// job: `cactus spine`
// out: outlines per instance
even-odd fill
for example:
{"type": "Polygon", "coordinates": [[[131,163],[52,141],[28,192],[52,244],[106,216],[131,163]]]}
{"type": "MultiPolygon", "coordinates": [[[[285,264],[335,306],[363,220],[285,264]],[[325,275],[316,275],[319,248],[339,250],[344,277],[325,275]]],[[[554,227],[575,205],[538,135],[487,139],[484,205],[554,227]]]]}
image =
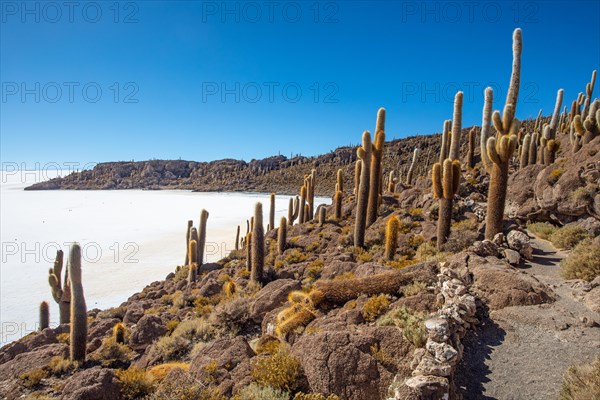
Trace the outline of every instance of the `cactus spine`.
{"type": "Polygon", "coordinates": [[[263,217],[262,203],[257,202],[255,206],[254,217],[254,228],[252,234],[252,248],[251,257],[252,261],[251,280],[258,283],[263,283],[264,255],[264,240],[263,217]]]}
{"type": "Polygon", "coordinates": [[[61,286],[61,274],[63,266],[63,259],[64,255],[62,250],[58,250],[56,256],[53,267],[49,271],[48,281],[51,288],[52,296],[55,301],[59,306],[59,319],[61,324],[70,322],[70,300],[71,296],[68,275],[68,268],[65,273],[63,284],[61,286]]]}
{"type": "Polygon", "coordinates": [[[275,193],[271,193],[270,196],[270,200],[269,219],[269,225],[270,229],[274,229],[275,227],[275,193]]]}
{"type": "Polygon", "coordinates": [[[407,174],[406,183],[408,185],[412,185],[414,170],[416,163],[420,153],[420,149],[418,147],[414,149],[412,161],[409,169],[407,174]]]}
{"type": "Polygon", "coordinates": [[[357,148],[357,155],[361,162],[361,171],[359,185],[357,192],[357,201],[355,221],[354,240],[354,245],[358,247],[364,247],[364,238],[365,234],[369,189],[371,157],[372,151],[371,135],[368,131],[364,131],[362,138],[362,146],[357,148]]]}
{"type": "Polygon", "coordinates": [[[367,227],[373,224],[377,218],[377,214],[379,205],[379,196],[381,189],[382,160],[384,152],[385,136],[385,118],[386,114],[384,108],[380,108],[378,111],[376,123],[376,129],[372,146],[369,193],[367,211],[366,225],[367,227]]]}
{"type": "Polygon", "coordinates": [[[206,228],[207,220],[210,214],[203,208],[201,212],[198,234],[198,248],[197,265],[196,269],[198,274],[204,262],[204,253],[206,241],[206,228]]]}
{"type": "Polygon", "coordinates": [[[509,90],[502,117],[499,112],[495,111],[492,117],[497,133],[496,137],[489,138],[486,145],[488,155],[493,164],[489,183],[485,238],[491,240],[498,233],[502,232],[502,225],[507,189],[509,166],[509,161],[517,145],[517,133],[519,129],[519,121],[515,118],[520,78],[520,62],[522,47],[522,37],[520,29],[515,29],[513,36],[513,66],[509,90]]]}
{"type": "Polygon", "coordinates": [[[44,301],[40,303],[39,312],[39,327],[40,331],[41,331],[49,327],[49,307],[48,302],[44,301]]]}
{"type": "Polygon", "coordinates": [[[476,130],[474,126],[469,132],[468,135],[468,139],[467,160],[467,167],[472,169],[475,165],[474,161],[475,141],[476,130]]]}
{"type": "Polygon", "coordinates": [[[482,119],[482,127],[480,135],[480,150],[481,154],[482,162],[488,174],[491,170],[491,165],[492,163],[487,154],[487,150],[486,148],[488,139],[492,136],[490,123],[491,123],[493,100],[493,91],[491,87],[486,87],[484,94],[484,105],[482,119]]]}
{"type": "Polygon", "coordinates": [[[281,217],[278,232],[278,254],[282,255],[286,248],[287,244],[287,221],[285,217],[281,217]]]}
{"type": "Polygon", "coordinates": [[[560,89],[557,93],[557,97],[553,114],[550,124],[544,127],[542,145],[544,146],[543,155],[544,164],[548,165],[554,163],[556,154],[560,146],[560,142],[556,141],[556,132],[557,132],[560,109],[562,105],[564,90],[560,89]]]}
{"type": "Polygon", "coordinates": [[[68,269],[71,290],[70,347],[70,360],[84,363],[86,355],[87,333],[87,311],[82,283],[81,260],[81,249],[78,243],[74,243],[71,247],[69,256],[68,269]]]}
{"type": "Polygon", "coordinates": [[[189,255],[188,251],[190,238],[190,230],[193,225],[193,221],[192,220],[188,220],[187,222],[186,237],[186,248],[185,261],[184,265],[188,265],[189,261],[189,255]]]}
{"type": "Polygon", "coordinates": [[[386,227],[385,238],[385,249],[384,256],[386,260],[391,261],[393,260],[396,250],[397,246],[398,236],[400,225],[400,221],[397,216],[393,215],[388,219],[386,227]]]}

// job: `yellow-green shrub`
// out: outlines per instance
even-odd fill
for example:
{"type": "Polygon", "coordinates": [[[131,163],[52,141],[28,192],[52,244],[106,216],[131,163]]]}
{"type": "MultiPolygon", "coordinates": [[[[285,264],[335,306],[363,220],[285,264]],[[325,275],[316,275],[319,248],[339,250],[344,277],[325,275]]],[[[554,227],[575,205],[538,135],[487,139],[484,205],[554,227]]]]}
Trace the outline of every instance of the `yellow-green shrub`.
{"type": "Polygon", "coordinates": [[[571,253],[564,259],[560,262],[561,274],[565,279],[582,279],[588,281],[592,281],[595,277],[600,276],[600,245],[594,244],[591,239],[585,239],[577,245],[571,253]]]}
{"type": "Polygon", "coordinates": [[[527,229],[531,232],[536,236],[542,239],[548,240],[551,235],[559,228],[551,224],[544,222],[540,223],[531,223],[527,225],[527,229]]]}
{"type": "Polygon", "coordinates": [[[151,393],[154,388],[152,379],[145,370],[138,368],[130,368],[126,370],[116,370],[116,376],[120,385],[120,393],[123,399],[130,400],[141,398],[151,393]]]}
{"type": "Polygon", "coordinates": [[[569,367],[563,378],[563,384],[559,396],[559,400],[585,400],[600,399],[600,356],[597,355],[594,361],[588,364],[573,366],[569,367]]]}
{"type": "Polygon", "coordinates": [[[418,312],[404,306],[402,307],[394,308],[381,317],[377,322],[378,325],[385,326],[396,326],[403,330],[403,336],[414,345],[417,347],[424,347],[426,340],[426,330],[423,322],[428,318],[428,313],[418,312]]]}
{"type": "Polygon", "coordinates": [[[584,228],[580,227],[576,225],[567,225],[555,231],[555,232],[550,235],[549,239],[557,248],[564,249],[570,249],[574,247],[581,241],[589,236],[584,228]]]}
{"type": "Polygon", "coordinates": [[[389,306],[390,302],[387,295],[381,294],[381,295],[370,297],[364,305],[362,310],[362,314],[366,321],[373,321],[386,311],[389,306]]]}
{"type": "Polygon", "coordinates": [[[261,385],[288,391],[292,391],[296,389],[301,369],[299,361],[293,357],[285,350],[281,350],[269,356],[256,358],[252,364],[251,375],[253,381],[261,385]]]}

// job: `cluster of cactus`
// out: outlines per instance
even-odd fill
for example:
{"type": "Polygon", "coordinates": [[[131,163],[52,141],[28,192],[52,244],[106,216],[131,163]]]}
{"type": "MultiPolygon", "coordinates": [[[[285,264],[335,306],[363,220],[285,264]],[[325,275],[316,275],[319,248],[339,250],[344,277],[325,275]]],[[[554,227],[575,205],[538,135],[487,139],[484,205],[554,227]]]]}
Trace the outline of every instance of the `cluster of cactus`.
{"type": "Polygon", "coordinates": [[[87,311],[82,282],[81,259],[81,249],[78,243],[74,243],[71,247],[69,256],[68,269],[71,296],[70,313],[70,358],[72,361],[85,362],[87,341],[87,311]]]}
{"type": "MultiPolygon", "coordinates": [[[[455,96],[451,140],[449,148],[448,157],[441,162],[435,163],[432,169],[432,185],[434,198],[439,198],[439,204],[437,234],[437,247],[440,251],[443,245],[447,242],[450,232],[454,196],[458,193],[461,175],[461,167],[459,157],[460,142],[462,125],[462,117],[463,93],[459,91],[455,96]]],[[[444,133],[442,137],[442,142],[446,141],[446,146],[442,145],[442,151],[439,158],[443,155],[448,147],[447,131],[448,121],[444,122],[444,133]]]]}
{"type": "Polygon", "coordinates": [[[340,167],[337,172],[337,179],[333,201],[334,205],[334,213],[337,220],[341,219],[342,214],[343,192],[344,185],[343,182],[343,171],[340,167]]]}
{"type": "Polygon", "coordinates": [[[384,108],[380,108],[377,114],[376,125],[374,137],[374,141],[372,145],[371,163],[370,172],[369,190],[367,207],[366,226],[368,227],[374,223],[377,218],[379,205],[381,201],[382,185],[382,175],[383,171],[382,166],[382,161],[384,153],[385,135],[385,124],[386,112],[384,108]]]}
{"type": "Polygon", "coordinates": [[[71,300],[70,287],[68,275],[68,266],[65,274],[63,283],[61,285],[61,274],[63,267],[63,259],[64,255],[62,250],[58,250],[56,256],[53,267],[49,271],[48,281],[51,289],[53,299],[59,306],[59,319],[61,324],[70,322],[70,302],[71,300]]]}
{"type": "Polygon", "coordinates": [[[573,101],[569,118],[570,128],[569,137],[572,147],[573,152],[578,152],[584,144],[588,143],[600,134],[600,105],[597,100],[591,101],[595,84],[597,70],[593,70],[590,82],[586,84],[586,93],[580,93],[577,99],[573,101]],[[579,111],[582,104],[584,109],[579,111]]]}
{"type": "MultiPolygon", "coordinates": [[[[187,222],[186,239],[186,254],[185,261],[189,268],[188,275],[188,285],[192,285],[196,280],[204,260],[204,252],[206,241],[206,226],[209,213],[204,209],[200,213],[199,230],[194,227],[191,220],[187,222]],[[192,242],[194,242],[195,251],[193,255],[191,251],[192,246],[192,242]]],[[[239,235],[239,226],[238,228],[238,235],[236,238],[236,250],[237,248],[237,243],[239,235]]]]}
{"type": "Polygon", "coordinates": [[[251,237],[251,280],[262,285],[264,278],[264,274],[265,242],[264,238],[263,217],[262,203],[258,202],[255,204],[253,231],[251,237]]]}
{"type": "Polygon", "coordinates": [[[497,132],[495,137],[488,138],[486,145],[487,155],[492,163],[488,196],[485,237],[491,240],[498,233],[502,232],[502,227],[508,179],[509,162],[516,148],[518,140],[519,122],[515,117],[519,89],[522,43],[521,29],[515,29],[513,36],[513,66],[508,94],[502,117],[497,110],[492,114],[492,120],[497,132]]]}

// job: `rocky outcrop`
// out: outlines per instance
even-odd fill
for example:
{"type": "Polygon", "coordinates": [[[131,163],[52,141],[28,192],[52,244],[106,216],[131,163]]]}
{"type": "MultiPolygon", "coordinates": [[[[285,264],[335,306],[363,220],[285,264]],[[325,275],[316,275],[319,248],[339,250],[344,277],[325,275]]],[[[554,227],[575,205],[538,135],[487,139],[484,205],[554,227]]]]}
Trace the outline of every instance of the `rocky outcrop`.
{"type": "Polygon", "coordinates": [[[94,367],[74,374],[66,382],[62,392],[61,400],[113,400],[121,398],[119,393],[120,389],[119,384],[113,370],[99,367],[94,367]]]}

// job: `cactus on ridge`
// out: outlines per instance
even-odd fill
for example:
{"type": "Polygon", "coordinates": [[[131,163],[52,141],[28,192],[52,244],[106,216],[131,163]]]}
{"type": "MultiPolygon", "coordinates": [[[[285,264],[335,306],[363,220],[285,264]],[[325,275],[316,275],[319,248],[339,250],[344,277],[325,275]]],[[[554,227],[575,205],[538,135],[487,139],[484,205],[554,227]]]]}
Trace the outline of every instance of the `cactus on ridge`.
{"type": "Polygon", "coordinates": [[[275,193],[271,193],[270,196],[270,200],[269,219],[269,225],[270,229],[275,229],[275,193]]]}
{"type": "Polygon", "coordinates": [[[238,225],[237,227],[235,243],[234,247],[236,251],[239,250],[240,232],[240,226],[238,225]]]}
{"type": "Polygon", "coordinates": [[[49,304],[45,301],[44,301],[40,303],[39,312],[39,330],[41,331],[49,327],[49,323],[50,319],[49,314],[49,304]]]}
{"type": "Polygon", "coordinates": [[[528,166],[529,164],[530,152],[532,137],[529,133],[524,136],[523,143],[520,149],[519,166],[520,170],[528,166]]]}
{"type": "Polygon", "coordinates": [[[370,174],[370,181],[367,211],[366,226],[368,227],[374,223],[377,218],[379,203],[379,197],[381,189],[382,159],[384,154],[385,136],[385,122],[386,112],[384,108],[380,108],[378,111],[376,123],[376,130],[374,136],[374,141],[372,144],[372,150],[370,174]]]}
{"type": "Polygon", "coordinates": [[[355,196],[358,196],[359,187],[362,168],[362,160],[358,159],[355,164],[355,170],[354,185],[354,189],[353,191],[355,196]]]}
{"type": "Polygon", "coordinates": [[[188,274],[188,287],[192,285],[196,281],[197,277],[197,268],[198,242],[193,237],[189,243],[189,262],[188,267],[189,265],[188,274]]]}
{"type": "Polygon", "coordinates": [[[245,242],[246,252],[246,266],[248,270],[248,271],[252,271],[252,232],[249,232],[246,236],[245,242]]]}
{"type": "Polygon", "coordinates": [[[204,209],[202,209],[200,217],[200,221],[198,231],[198,244],[197,269],[197,273],[199,273],[204,262],[204,254],[206,242],[206,228],[207,220],[210,214],[204,209]]]}
{"type": "Polygon", "coordinates": [[[82,283],[81,260],[81,249],[78,243],[74,243],[71,247],[69,256],[68,269],[71,292],[71,296],[70,339],[70,358],[72,361],[85,362],[87,341],[87,310],[82,283]]]}
{"type": "Polygon", "coordinates": [[[290,197],[289,201],[288,212],[288,222],[289,226],[293,226],[294,221],[299,215],[299,208],[300,200],[298,196],[296,196],[294,200],[294,198],[290,197]]]}
{"type": "Polygon", "coordinates": [[[319,226],[322,227],[326,222],[326,208],[324,205],[320,205],[317,210],[318,210],[318,216],[319,226]]]}
{"type": "Polygon", "coordinates": [[[263,272],[264,268],[265,246],[264,238],[263,217],[262,203],[257,202],[255,206],[254,217],[254,228],[252,234],[252,248],[251,257],[252,261],[251,280],[262,285],[264,279],[263,272]]]}
{"type": "Polygon", "coordinates": [[[188,252],[190,237],[190,230],[193,225],[193,221],[192,220],[188,220],[187,222],[186,237],[186,246],[185,257],[185,261],[184,265],[188,265],[188,252]]]}
{"type": "Polygon", "coordinates": [[[439,159],[440,165],[449,156],[450,140],[450,133],[452,122],[451,120],[444,121],[442,135],[442,139],[439,159]]]}
{"type": "Polygon", "coordinates": [[[468,136],[467,158],[467,167],[472,169],[475,166],[474,159],[475,144],[476,128],[474,127],[469,131],[468,136]]]}
{"type": "Polygon", "coordinates": [[[55,301],[59,306],[59,318],[60,324],[69,323],[70,319],[70,302],[71,300],[70,285],[68,277],[68,266],[66,270],[63,283],[61,285],[61,274],[63,266],[63,259],[64,255],[62,250],[58,250],[56,256],[53,266],[49,271],[48,281],[51,288],[52,296],[55,301]]]}
{"type": "Polygon", "coordinates": [[[357,247],[364,247],[364,239],[365,235],[367,211],[370,182],[370,171],[372,150],[371,135],[368,131],[364,131],[362,138],[362,146],[357,147],[357,155],[361,162],[361,170],[359,186],[357,193],[357,200],[354,235],[354,245],[357,247]]]}
{"type": "Polygon", "coordinates": [[[557,95],[554,111],[551,120],[550,124],[545,126],[543,132],[543,136],[541,139],[541,143],[544,148],[543,153],[543,159],[545,166],[554,163],[556,154],[560,146],[560,142],[556,140],[556,132],[557,132],[560,109],[562,105],[564,90],[559,88],[557,95]]]}
{"type": "Polygon", "coordinates": [[[493,101],[493,90],[491,87],[487,87],[484,92],[484,105],[482,119],[482,128],[480,134],[480,149],[482,162],[485,168],[488,173],[491,171],[492,163],[487,154],[487,143],[488,139],[492,137],[491,126],[492,111],[493,101]]]}
{"type": "Polygon", "coordinates": [[[407,174],[406,183],[408,186],[412,185],[413,179],[414,169],[418,158],[420,154],[420,148],[416,147],[414,150],[411,164],[407,174]]]}
{"type": "Polygon", "coordinates": [[[398,237],[400,226],[400,221],[398,217],[393,215],[389,217],[386,225],[385,238],[385,245],[384,258],[388,261],[393,261],[394,257],[397,247],[398,237]]]}
{"type": "Polygon", "coordinates": [[[285,217],[281,217],[278,232],[278,254],[282,255],[287,246],[287,221],[285,217]]]}

